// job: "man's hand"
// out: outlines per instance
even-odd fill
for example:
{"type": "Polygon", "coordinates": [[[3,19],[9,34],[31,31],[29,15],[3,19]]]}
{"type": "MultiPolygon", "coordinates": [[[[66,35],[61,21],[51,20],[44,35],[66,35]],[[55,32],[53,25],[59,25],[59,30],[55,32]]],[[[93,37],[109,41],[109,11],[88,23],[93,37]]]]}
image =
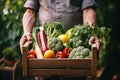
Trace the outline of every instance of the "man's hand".
{"type": "Polygon", "coordinates": [[[29,41],[29,43],[32,43],[32,37],[31,33],[27,33],[23,34],[20,40],[20,48],[22,54],[23,52],[23,48],[22,50],[24,43],[25,45],[25,42],[29,41]]]}
{"type": "Polygon", "coordinates": [[[100,47],[100,41],[98,37],[96,36],[92,36],[89,40],[89,45],[93,46],[91,45],[95,44],[96,46],[99,53],[100,47]]]}
{"type": "Polygon", "coordinates": [[[20,49],[22,54],[23,52],[22,48],[25,43],[25,42],[29,41],[29,43],[32,43],[32,38],[31,33],[32,29],[35,25],[36,21],[36,15],[35,17],[36,13],[34,10],[30,9],[26,9],[26,12],[24,13],[22,21],[23,25],[23,32],[24,30],[23,34],[24,33],[21,38],[20,41],[20,49]]]}

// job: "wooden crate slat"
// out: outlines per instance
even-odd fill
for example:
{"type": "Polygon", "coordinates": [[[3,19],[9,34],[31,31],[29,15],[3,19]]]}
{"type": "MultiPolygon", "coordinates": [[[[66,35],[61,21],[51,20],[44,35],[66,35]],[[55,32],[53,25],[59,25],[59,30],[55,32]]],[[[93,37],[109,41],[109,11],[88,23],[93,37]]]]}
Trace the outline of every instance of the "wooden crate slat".
{"type": "Polygon", "coordinates": [[[50,76],[54,75],[61,76],[90,76],[91,74],[91,69],[28,69],[28,75],[33,76],[50,76]]]}
{"type": "Polygon", "coordinates": [[[54,69],[59,68],[91,68],[91,59],[29,59],[28,62],[28,68],[34,68],[38,69],[45,68],[43,69],[50,68],[56,68],[54,69]]]}
{"type": "MultiPolygon", "coordinates": [[[[17,60],[12,67],[8,66],[2,67],[0,65],[0,70],[7,71],[13,71],[17,68],[20,61],[20,59],[17,59],[17,60]]],[[[3,58],[3,60],[4,60],[4,59],[3,58]]],[[[2,61],[2,60],[1,59],[1,61],[2,61]]]]}
{"type": "Polygon", "coordinates": [[[24,76],[27,76],[27,66],[28,68],[27,63],[27,54],[29,50],[30,43],[28,42],[26,42],[23,47],[22,59],[22,63],[23,73],[24,76]]]}
{"type": "Polygon", "coordinates": [[[97,64],[97,55],[98,55],[96,50],[97,50],[96,46],[93,46],[92,48],[93,54],[92,55],[92,59],[91,68],[92,66],[91,74],[92,76],[96,76],[97,72],[97,66],[96,68],[97,64]]]}

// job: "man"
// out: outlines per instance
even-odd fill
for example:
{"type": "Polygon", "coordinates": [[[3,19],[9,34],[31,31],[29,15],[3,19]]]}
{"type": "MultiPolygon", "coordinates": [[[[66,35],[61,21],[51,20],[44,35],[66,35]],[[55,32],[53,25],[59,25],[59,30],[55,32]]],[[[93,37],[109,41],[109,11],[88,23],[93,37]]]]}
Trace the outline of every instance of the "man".
{"type": "MultiPolygon", "coordinates": [[[[72,25],[81,24],[87,24],[91,25],[96,23],[96,11],[95,13],[96,3],[93,1],[95,0],[27,0],[25,4],[24,5],[24,6],[26,10],[26,11],[23,16],[23,31],[24,29],[23,35],[20,40],[20,45],[21,51],[22,53],[22,47],[25,42],[28,41],[32,42],[31,33],[32,29],[36,24],[37,15],[38,13],[38,17],[39,23],[40,25],[46,22],[46,23],[50,24],[49,23],[56,21],[59,21],[66,26],[66,29],[68,29],[72,27],[74,26],[72,25]]],[[[99,49],[100,43],[99,44],[99,39],[95,36],[91,37],[91,38],[89,42],[90,45],[94,43],[96,44],[98,49],[99,49]]]]}
{"type": "MultiPolygon", "coordinates": [[[[24,29],[23,35],[20,40],[20,45],[21,51],[22,53],[22,47],[25,42],[28,41],[32,43],[31,33],[32,29],[36,24],[36,19],[40,20],[39,21],[39,24],[42,25],[44,23],[48,23],[48,24],[52,22],[59,21],[64,25],[65,25],[65,28],[68,29],[72,27],[74,26],[72,25],[81,24],[87,24],[91,25],[96,23],[96,11],[95,13],[96,3],[93,1],[95,0],[27,0],[25,4],[24,5],[24,6],[26,10],[26,11],[23,16],[23,31],[24,29]]],[[[97,45],[97,49],[99,50],[100,43],[98,38],[96,36],[92,36],[89,41],[89,43],[90,45],[95,44],[97,45]]]]}

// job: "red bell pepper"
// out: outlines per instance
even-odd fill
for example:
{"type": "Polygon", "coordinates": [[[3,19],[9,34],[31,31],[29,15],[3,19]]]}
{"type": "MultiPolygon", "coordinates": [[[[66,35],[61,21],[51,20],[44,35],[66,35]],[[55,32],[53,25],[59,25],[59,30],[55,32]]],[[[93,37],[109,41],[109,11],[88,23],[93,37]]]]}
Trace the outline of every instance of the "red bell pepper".
{"type": "Polygon", "coordinates": [[[67,58],[69,54],[72,50],[71,48],[66,48],[62,51],[57,51],[56,54],[56,58],[67,58]]]}
{"type": "Polygon", "coordinates": [[[70,52],[72,51],[72,48],[65,48],[63,51],[64,55],[65,53],[67,58],[68,57],[70,52]]]}
{"type": "Polygon", "coordinates": [[[66,58],[66,55],[61,51],[57,51],[56,54],[56,58],[66,58]]]}

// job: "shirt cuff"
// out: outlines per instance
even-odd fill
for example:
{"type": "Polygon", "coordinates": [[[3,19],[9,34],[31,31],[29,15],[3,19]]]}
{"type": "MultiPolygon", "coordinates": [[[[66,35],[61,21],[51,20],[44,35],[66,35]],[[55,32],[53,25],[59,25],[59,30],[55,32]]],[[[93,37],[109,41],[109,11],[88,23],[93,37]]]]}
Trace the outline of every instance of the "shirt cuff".
{"type": "Polygon", "coordinates": [[[38,1],[40,0],[27,0],[23,7],[26,8],[30,8],[36,11],[40,10],[39,9],[39,2],[38,1]]]}
{"type": "Polygon", "coordinates": [[[81,8],[82,10],[86,8],[91,7],[96,8],[97,6],[97,5],[94,0],[83,0],[82,3],[82,7],[81,8]]]}

